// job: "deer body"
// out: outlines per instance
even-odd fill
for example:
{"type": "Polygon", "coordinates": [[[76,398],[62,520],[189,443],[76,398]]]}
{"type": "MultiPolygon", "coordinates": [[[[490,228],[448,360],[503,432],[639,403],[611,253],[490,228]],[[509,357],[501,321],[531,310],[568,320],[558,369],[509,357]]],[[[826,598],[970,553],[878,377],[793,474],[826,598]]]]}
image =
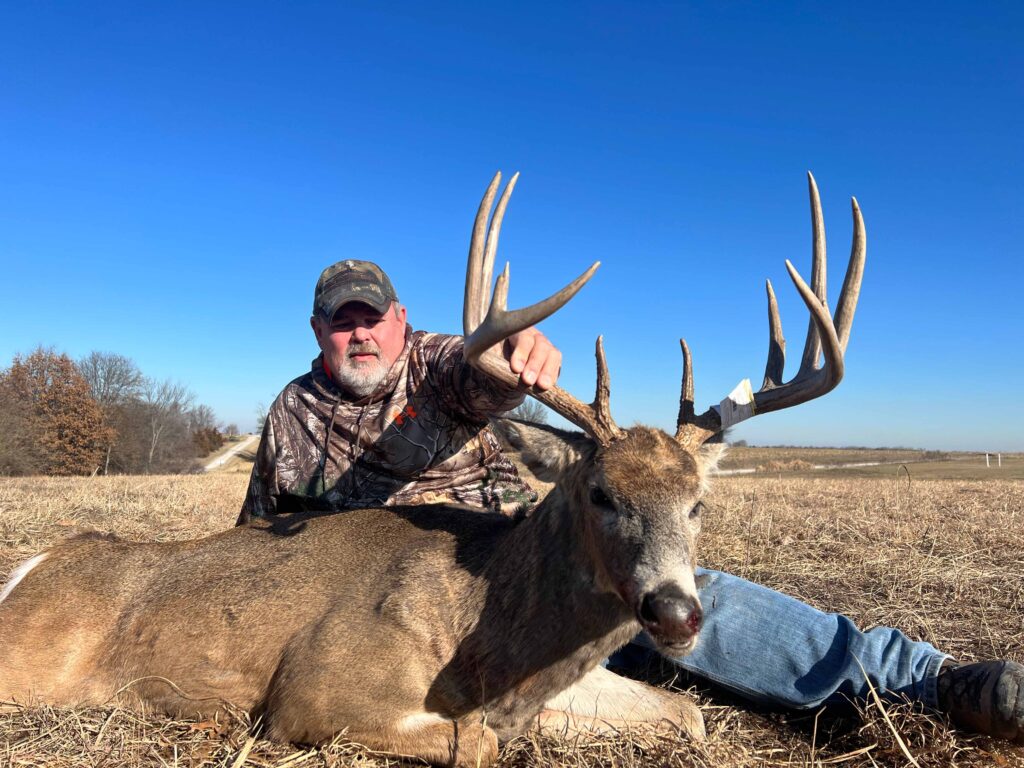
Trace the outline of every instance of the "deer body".
{"type": "MultiPolygon", "coordinates": [[[[451,763],[467,733],[486,739],[492,757],[497,741],[523,732],[549,700],[572,686],[640,629],[635,614],[607,584],[606,565],[594,561],[595,551],[579,542],[593,541],[591,514],[576,503],[583,477],[555,490],[525,521],[445,506],[356,510],[311,520],[295,535],[283,536],[258,528],[237,528],[195,541],[176,543],[128,543],[104,537],[77,537],[49,551],[0,604],[0,698],[98,706],[121,696],[177,716],[204,715],[230,704],[263,715],[272,736],[287,741],[321,742],[346,728],[349,737],[373,747],[451,763]],[[423,728],[437,730],[435,748],[424,747],[423,728]]],[[[607,719],[651,718],[684,724],[699,736],[699,713],[681,697],[653,690],[637,699],[639,684],[622,681],[629,703],[607,719]]],[[[685,570],[696,535],[682,516],[674,516],[683,550],[663,553],[681,559],[685,570]]],[[[474,761],[477,749],[462,745],[474,761]]]]}

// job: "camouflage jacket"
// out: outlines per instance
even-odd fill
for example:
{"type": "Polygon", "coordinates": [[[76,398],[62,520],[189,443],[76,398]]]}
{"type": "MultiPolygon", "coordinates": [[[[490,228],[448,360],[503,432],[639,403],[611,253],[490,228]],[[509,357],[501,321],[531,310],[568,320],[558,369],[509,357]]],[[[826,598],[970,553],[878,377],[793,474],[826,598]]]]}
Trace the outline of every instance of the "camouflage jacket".
{"type": "Polygon", "coordinates": [[[238,525],[261,517],[275,524],[345,509],[405,504],[452,503],[514,514],[537,502],[537,495],[520,477],[487,424],[487,416],[513,408],[522,401],[522,394],[494,382],[463,362],[461,337],[408,331],[404,348],[375,394],[361,400],[352,400],[338,390],[324,369],[322,355],[313,361],[311,371],[289,383],[270,408],[238,525]]]}

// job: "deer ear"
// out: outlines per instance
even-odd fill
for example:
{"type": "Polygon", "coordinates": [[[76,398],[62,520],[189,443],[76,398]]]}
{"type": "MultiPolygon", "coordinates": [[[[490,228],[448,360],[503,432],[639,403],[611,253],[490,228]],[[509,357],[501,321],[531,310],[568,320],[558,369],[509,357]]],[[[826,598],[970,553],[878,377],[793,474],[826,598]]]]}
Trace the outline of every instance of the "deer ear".
{"type": "Polygon", "coordinates": [[[597,445],[584,433],[556,429],[548,425],[505,418],[492,418],[489,424],[512,449],[520,451],[523,462],[541,480],[547,482],[557,482],[567,469],[582,459],[592,457],[597,445]]]}
{"type": "Polygon", "coordinates": [[[700,466],[701,475],[706,490],[710,476],[717,468],[719,463],[727,452],[727,443],[718,441],[704,443],[698,450],[695,458],[700,466]]]}

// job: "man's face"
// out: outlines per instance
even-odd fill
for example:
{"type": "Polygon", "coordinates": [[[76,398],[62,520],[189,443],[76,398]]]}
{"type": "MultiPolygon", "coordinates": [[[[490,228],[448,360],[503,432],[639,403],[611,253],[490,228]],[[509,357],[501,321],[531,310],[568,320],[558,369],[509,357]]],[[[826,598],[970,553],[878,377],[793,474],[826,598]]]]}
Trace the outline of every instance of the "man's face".
{"type": "Polygon", "coordinates": [[[348,393],[358,398],[365,397],[373,393],[386,376],[391,365],[403,350],[405,342],[406,312],[405,307],[395,303],[383,314],[368,305],[358,302],[349,302],[338,309],[330,321],[315,316],[311,318],[311,324],[326,363],[336,384],[348,393]]]}

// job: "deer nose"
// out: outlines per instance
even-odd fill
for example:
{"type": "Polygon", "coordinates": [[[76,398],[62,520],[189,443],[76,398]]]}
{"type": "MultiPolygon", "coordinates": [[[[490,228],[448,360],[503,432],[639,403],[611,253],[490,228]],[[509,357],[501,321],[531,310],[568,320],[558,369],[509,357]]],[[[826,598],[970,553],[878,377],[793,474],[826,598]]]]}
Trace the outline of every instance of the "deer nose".
{"type": "Polygon", "coordinates": [[[667,584],[652,592],[646,593],[642,599],[639,614],[640,622],[648,632],[658,640],[674,643],[687,642],[699,632],[703,616],[700,604],[694,596],[686,595],[676,584],[667,584]]]}

